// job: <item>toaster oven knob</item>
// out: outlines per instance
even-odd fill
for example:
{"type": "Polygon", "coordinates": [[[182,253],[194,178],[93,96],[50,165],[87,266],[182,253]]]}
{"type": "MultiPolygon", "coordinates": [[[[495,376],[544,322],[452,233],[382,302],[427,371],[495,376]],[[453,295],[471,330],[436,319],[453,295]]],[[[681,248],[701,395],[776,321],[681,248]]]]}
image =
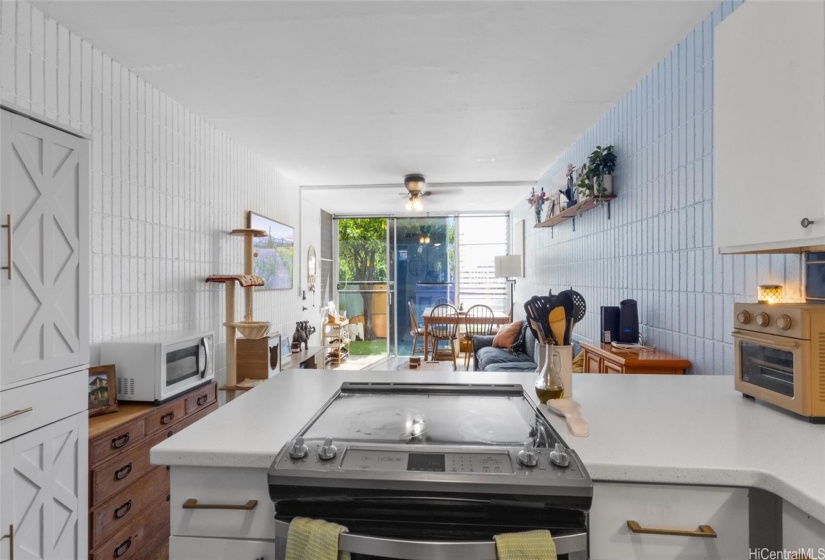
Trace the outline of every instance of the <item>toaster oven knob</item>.
{"type": "Polygon", "coordinates": [[[549,457],[551,463],[556,466],[561,468],[565,468],[569,467],[570,463],[570,459],[568,455],[563,447],[560,443],[556,443],[554,450],[550,452],[549,457]]]}
{"type": "Polygon", "coordinates": [[[524,442],[524,447],[518,454],[518,462],[525,467],[535,467],[538,463],[538,457],[534,450],[534,445],[532,439],[524,442]]]}
{"type": "Polygon", "coordinates": [[[755,320],[758,326],[763,327],[767,327],[770,323],[770,318],[768,314],[763,312],[756,315],[755,320]]]}
{"type": "Polygon", "coordinates": [[[319,449],[318,454],[319,459],[323,461],[327,461],[333,459],[337,454],[337,447],[332,444],[332,438],[327,438],[324,443],[319,449]]]}
{"type": "Polygon", "coordinates": [[[790,329],[792,325],[791,318],[787,315],[784,314],[777,317],[776,322],[777,327],[782,330],[786,331],[790,329]]]}
{"type": "Polygon", "coordinates": [[[750,323],[751,319],[751,316],[749,312],[745,310],[741,310],[737,315],[737,318],[738,322],[742,324],[746,324],[750,323]]]}
{"type": "Polygon", "coordinates": [[[296,460],[301,459],[307,456],[308,452],[308,448],[304,443],[304,437],[297,437],[293,442],[293,444],[289,451],[289,457],[296,460]]]}

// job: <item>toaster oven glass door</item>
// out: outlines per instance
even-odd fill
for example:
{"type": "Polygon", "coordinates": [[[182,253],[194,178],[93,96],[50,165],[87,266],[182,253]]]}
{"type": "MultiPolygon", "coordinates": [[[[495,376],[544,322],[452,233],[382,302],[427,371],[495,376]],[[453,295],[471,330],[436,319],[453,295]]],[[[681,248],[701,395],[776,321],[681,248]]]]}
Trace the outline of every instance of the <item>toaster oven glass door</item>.
{"type": "Polygon", "coordinates": [[[203,351],[203,344],[200,340],[189,342],[180,346],[167,349],[165,367],[165,384],[166,388],[176,387],[180,384],[190,384],[185,382],[190,379],[202,377],[206,370],[205,357],[203,351]]]}
{"type": "Polygon", "coordinates": [[[771,344],[766,337],[765,343],[739,340],[738,347],[741,369],[741,379],[746,382],[785,396],[794,397],[794,370],[796,361],[794,349],[781,347],[771,344]]]}

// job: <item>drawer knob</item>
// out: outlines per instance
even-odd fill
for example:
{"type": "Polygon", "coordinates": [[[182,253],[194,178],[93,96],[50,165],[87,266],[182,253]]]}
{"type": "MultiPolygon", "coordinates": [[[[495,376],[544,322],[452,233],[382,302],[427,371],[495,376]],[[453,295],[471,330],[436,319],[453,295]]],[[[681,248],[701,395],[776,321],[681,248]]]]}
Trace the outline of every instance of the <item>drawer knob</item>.
{"type": "Polygon", "coordinates": [[[124,466],[114,472],[114,478],[119,481],[124,479],[129,476],[132,470],[132,464],[131,462],[124,466]]]}
{"type": "Polygon", "coordinates": [[[131,545],[131,536],[129,538],[114,549],[114,557],[117,558],[121,556],[126,553],[129,549],[131,545]]]}
{"type": "Polygon", "coordinates": [[[127,515],[130,510],[132,506],[131,500],[128,500],[127,502],[121,505],[114,510],[114,516],[116,519],[120,519],[127,515]]]}
{"type": "Polygon", "coordinates": [[[165,425],[170,423],[174,418],[174,411],[168,413],[163,415],[160,420],[161,424],[165,425]]]}
{"type": "Polygon", "coordinates": [[[716,538],[717,534],[711,526],[707,525],[701,525],[695,530],[688,530],[665,528],[642,527],[639,523],[633,520],[628,520],[627,525],[631,532],[638,534],[647,534],[673,536],[704,537],[702,538],[716,538]]]}
{"type": "Polygon", "coordinates": [[[203,395],[199,397],[196,402],[198,406],[201,406],[207,402],[208,398],[208,396],[207,395],[203,395]]]}
{"type": "Polygon", "coordinates": [[[239,505],[227,504],[199,504],[196,499],[187,499],[182,506],[183,509],[209,509],[232,510],[241,510],[250,511],[256,508],[258,501],[256,500],[250,500],[243,504],[239,505]]]}
{"type": "Polygon", "coordinates": [[[807,228],[811,225],[815,223],[814,221],[807,218],[803,218],[800,223],[800,224],[803,228],[807,228]]]}
{"type": "Polygon", "coordinates": [[[117,449],[121,448],[127,444],[130,438],[130,434],[128,432],[124,434],[112,439],[111,444],[112,448],[117,449]]]}

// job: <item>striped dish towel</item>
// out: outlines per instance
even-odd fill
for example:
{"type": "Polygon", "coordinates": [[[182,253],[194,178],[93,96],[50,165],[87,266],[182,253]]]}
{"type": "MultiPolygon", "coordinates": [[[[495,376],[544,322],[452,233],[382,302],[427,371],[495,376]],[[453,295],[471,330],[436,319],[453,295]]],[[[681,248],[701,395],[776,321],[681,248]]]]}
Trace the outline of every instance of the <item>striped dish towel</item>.
{"type": "Polygon", "coordinates": [[[526,532],[506,533],[495,536],[497,559],[502,560],[557,560],[556,548],[549,531],[545,530],[535,530],[526,532]]]}
{"type": "Polygon", "coordinates": [[[350,554],[346,552],[339,552],[338,545],[339,537],[341,533],[347,532],[347,528],[340,525],[321,520],[297,517],[291,521],[287,537],[286,560],[350,560],[350,554]]]}

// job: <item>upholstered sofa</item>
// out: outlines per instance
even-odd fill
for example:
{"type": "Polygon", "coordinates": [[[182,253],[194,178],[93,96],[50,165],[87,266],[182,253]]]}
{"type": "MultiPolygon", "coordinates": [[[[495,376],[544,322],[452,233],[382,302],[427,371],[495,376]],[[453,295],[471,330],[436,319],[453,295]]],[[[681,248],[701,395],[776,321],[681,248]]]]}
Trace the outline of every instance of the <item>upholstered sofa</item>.
{"type": "Polygon", "coordinates": [[[536,340],[531,331],[528,327],[524,334],[523,343],[512,349],[492,347],[494,335],[473,335],[474,365],[475,371],[529,372],[537,369],[535,353],[536,349],[536,340]]]}

